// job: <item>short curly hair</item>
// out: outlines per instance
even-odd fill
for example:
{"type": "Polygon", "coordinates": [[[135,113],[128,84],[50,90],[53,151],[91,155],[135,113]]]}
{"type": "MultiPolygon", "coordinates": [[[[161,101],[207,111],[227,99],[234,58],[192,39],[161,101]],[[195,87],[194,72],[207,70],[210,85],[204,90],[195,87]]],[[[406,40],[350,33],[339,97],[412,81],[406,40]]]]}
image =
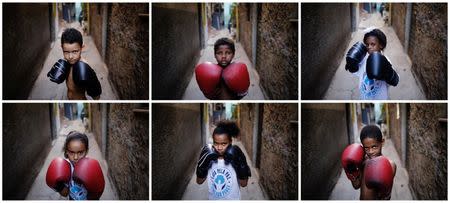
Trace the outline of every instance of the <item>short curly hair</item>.
{"type": "Polygon", "coordinates": [[[80,46],[84,45],[83,44],[83,40],[81,32],[74,28],[66,28],[62,34],[61,41],[61,45],[65,43],[73,44],[74,43],[79,43],[80,46]]]}
{"type": "Polygon", "coordinates": [[[379,41],[380,45],[382,46],[381,50],[382,50],[386,47],[387,43],[386,35],[380,30],[378,29],[374,29],[369,32],[367,32],[364,36],[364,43],[366,43],[367,38],[371,36],[376,37],[379,41]]]}
{"type": "Polygon", "coordinates": [[[216,53],[220,46],[223,45],[227,45],[231,50],[234,55],[235,51],[235,45],[234,43],[231,39],[227,38],[221,38],[217,40],[214,45],[214,53],[216,53]]]}

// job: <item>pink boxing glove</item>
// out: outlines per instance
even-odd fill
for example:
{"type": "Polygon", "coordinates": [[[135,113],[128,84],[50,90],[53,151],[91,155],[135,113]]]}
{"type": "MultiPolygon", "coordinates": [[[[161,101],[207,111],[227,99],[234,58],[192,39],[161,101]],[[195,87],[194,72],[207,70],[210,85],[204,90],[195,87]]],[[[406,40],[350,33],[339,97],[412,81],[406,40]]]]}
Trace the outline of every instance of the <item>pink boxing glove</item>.
{"type": "Polygon", "coordinates": [[[364,159],[364,152],[363,147],[359,144],[355,143],[346,147],[342,154],[341,159],[342,166],[344,169],[348,178],[352,181],[356,180],[360,175],[362,167],[362,163],[364,159]]]}
{"type": "Polygon", "coordinates": [[[214,99],[214,93],[221,80],[222,69],[219,65],[211,63],[212,62],[206,62],[199,64],[195,69],[195,73],[197,82],[201,90],[205,96],[206,97],[210,99],[214,99]]]}
{"type": "Polygon", "coordinates": [[[365,164],[364,173],[364,177],[366,186],[371,189],[375,189],[383,198],[389,197],[390,195],[393,184],[393,180],[394,176],[392,166],[390,162],[385,156],[379,156],[372,159],[367,160],[365,164]]]}
{"type": "Polygon", "coordinates": [[[105,186],[105,182],[101,168],[99,163],[96,159],[85,158],[80,159],[76,164],[75,163],[73,176],[75,181],[82,184],[86,189],[88,193],[86,198],[89,200],[98,200],[101,196],[103,192],[105,186]]]}
{"type": "Polygon", "coordinates": [[[243,63],[241,63],[235,62],[237,63],[232,63],[229,65],[223,70],[222,77],[225,82],[228,88],[239,96],[244,96],[247,94],[250,83],[250,81],[249,74],[247,70],[247,66],[243,63]]]}

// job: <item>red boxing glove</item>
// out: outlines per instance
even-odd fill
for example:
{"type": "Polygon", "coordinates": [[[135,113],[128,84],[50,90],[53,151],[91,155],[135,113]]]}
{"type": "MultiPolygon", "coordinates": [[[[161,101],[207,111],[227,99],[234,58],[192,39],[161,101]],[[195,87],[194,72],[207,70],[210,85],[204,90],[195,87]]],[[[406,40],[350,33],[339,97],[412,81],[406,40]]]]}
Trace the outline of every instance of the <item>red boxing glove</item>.
{"type": "Polygon", "coordinates": [[[236,93],[237,93],[238,96],[245,96],[247,93],[250,84],[250,80],[248,71],[247,70],[247,66],[243,63],[232,63],[226,67],[223,71],[223,72],[222,76],[225,82],[229,89],[236,93]]]}
{"type": "Polygon", "coordinates": [[[89,200],[98,200],[101,196],[105,187],[105,183],[102,171],[99,163],[97,160],[88,158],[83,158],[76,163],[74,168],[73,179],[78,182],[84,185],[88,193],[86,198],[89,200]]]}
{"type": "Polygon", "coordinates": [[[207,98],[212,99],[214,95],[214,93],[217,87],[220,82],[222,72],[222,68],[218,65],[210,62],[206,62],[198,65],[195,70],[196,79],[198,84],[200,88],[203,93],[207,98]]]}
{"type": "Polygon", "coordinates": [[[58,157],[58,158],[53,159],[48,168],[46,175],[46,182],[49,187],[59,192],[66,186],[70,180],[71,173],[70,164],[69,162],[62,158],[58,157]]]}
{"type": "Polygon", "coordinates": [[[390,195],[393,184],[393,180],[394,176],[392,167],[390,162],[385,156],[380,156],[375,158],[367,160],[365,165],[364,174],[365,183],[367,187],[371,189],[375,189],[383,197],[389,197],[390,195]]]}
{"type": "Polygon", "coordinates": [[[362,168],[362,163],[364,159],[364,152],[363,147],[359,144],[355,143],[346,147],[342,154],[341,159],[342,166],[344,169],[348,178],[352,181],[356,180],[356,178],[360,176],[361,166],[362,168]]]}

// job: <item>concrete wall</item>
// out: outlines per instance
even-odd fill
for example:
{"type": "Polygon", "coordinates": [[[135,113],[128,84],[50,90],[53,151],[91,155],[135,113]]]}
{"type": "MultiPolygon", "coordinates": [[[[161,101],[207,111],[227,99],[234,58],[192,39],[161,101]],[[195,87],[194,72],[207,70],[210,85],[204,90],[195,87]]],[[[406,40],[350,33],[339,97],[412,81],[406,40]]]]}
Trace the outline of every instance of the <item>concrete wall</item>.
{"type": "Polygon", "coordinates": [[[339,177],[342,168],[340,162],[341,154],[348,143],[346,112],[346,104],[302,104],[301,123],[301,155],[302,159],[301,162],[302,186],[301,188],[302,200],[319,200],[317,199],[327,200],[339,177]]]}
{"type": "Polygon", "coordinates": [[[250,60],[252,59],[252,31],[251,6],[252,8],[251,3],[239,3],[238,8],[239,28],[239,41],[244,49],[247,55],[250,60]]]}
{"type": "Polygon", "coordinates": [[[3,99],[26,99],[43,67],[46,57],[50,50],[50,44],[51,40],[50,31],[50,14],[51,4],[43,3],[26,4],[6,3],[3,6],[3,48],[3,99]]]}
{"type": "Polygon", "coordinates": [[[447,122],[440,122],[438,118],[447,118],[447,103],[441,104],[410,104],[410,114],[408,124],[409,133],[407,143],[407,162],[406,166],[409,176],[409,184],[415,197],[420,200],[447,200],[447,152],[447,122]]]}
{"type": "Polygon", "coordinates": [[[139,109],[146,105],[129,103],[127,104],[109,104],[108,121],[107,155],[106,160],[108,163],[108,171],[117,190],[119,199],[124,200],[149,200],[149,123],[149,114],[145,113],[133,112],[133,109],[139,109]]]}
{"type": "Polygon", "coordinates": [[[292,104],[263,104],[264,111],[263,118],[261,139],[261,160],[259,173],[260,175],[260,183],[271,199],[280,200],[298,200],[298,122],[298,104],[294,103],[292,104]]]}
{"type": "Polygon", "coordinates": [[[240,127],[241,133],[240,140],[244,146],[251,161],[253,154],[253,132],[254,122],[256,118],[255,112],[255,108],[257,108],[257,104],[244,103],[243,104],[239,104],[240,112],[240,127]]]}
{"type": "Polygon", "coordinates": [[[152,42],[152,99],[181,99],[194,71],[195,66],[201,50],[199,17],[198,4],[193,3],[189,4],[179,3],[175,4],[159,3],[152,3],[152,10],[152,42]]]}
{"type": "Polygon", "coordinates": [[[260,77],[260,83],[267,98],[275,100],[287,99],[294,100],[298,100],[298,10],[298,3],[261,3],[258,18],[258,25],[256,68],[260,77]]]}
{"type": "Polygon", "coordinates": [[[102,36],[106,34],[107,33],[103,33],[102,28],[103,16],[102,9],[102,5],[104,5],[105,4],[96,3],[93,3],[89,4],[89,33],[92,37],[93,41],[97,48],[100,54],[104,54],[102,52],[102,36]]]}
{"type": "Polygon", "coordinates": [[[436,3],[432,4],[428,3],[420,3],[418,4],[413,4],[413,12],[411,22],[411,28],[408,54],[412,60],[412,71],[415,77],[420,83],[423,89],[427,99],[447,99],[447,16],[447,3],[436,3]]]}
{"type": "Polygon", "coordinates": [[[400,41],[403,46],[405,46],[405,28],[406,10],[407,4],[405,3],[392,3],[391,6],[391,18],[392,26],[400,41]]]}
{"type": "Polygon", "coordinates": [[[302,99],[321,99],[327,90],[337,69],[346,53],[347,45],[351,37],[351,4],[343,3],[338,4],[328,3],[324,4],[308,3],[302,3],[301,22],[302,35],[301,40],[302,55],[301,66],[302,99]]]}
{"type": "Polygon", "coordinates": [[[199,157],[202,146],[201,125],[201,104],[153,104],[152,108],[152,198],[154,200],[181,199],[185,189],[195,171],[196,164],[199,157]]]}
{"type": "Polygon", "coordinates": [[[101,113],[102,104],[98,103],[93,103],[89,104],[91,107],[91,114],[89,119],[91,119],[92,129],[93,136],[95,137],[97,144],[101,147],[103,143],[102,142],[102,121],[103,119],[101,113]]]}
{"type": "Polygon", "coordinates": [[[401,117],[400,104],[397,104],[391,103],[386,105],[388,105],[389,132],[388,130],[390,137],[394,144],[396,150],[400,158],[401,158],[402,150],[403,152],[401,145],[402,140],[401,137],[401,117]],[[396,116],[399,115],[399,117],[396,116]]]}
{"type": "Polygon", "coordinates": [[[50,104],[3,104],[3,163],[3,200],[24,200],[40,170],[51,147],[50,104]]]}

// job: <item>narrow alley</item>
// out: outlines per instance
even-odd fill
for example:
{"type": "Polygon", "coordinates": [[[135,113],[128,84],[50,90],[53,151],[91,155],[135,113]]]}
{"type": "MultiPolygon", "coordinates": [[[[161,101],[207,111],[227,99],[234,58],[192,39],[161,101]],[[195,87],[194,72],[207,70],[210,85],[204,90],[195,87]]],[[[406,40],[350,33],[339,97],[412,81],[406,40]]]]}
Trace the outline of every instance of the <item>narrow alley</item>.
{"type": "MultiPolygon", "coordinates": [[[[349,43],[346,50],[347,52],[357,41],[363,41],[364,34],[370,29],[377,28],[382,30],[386,36],[387,40],[387,46],[384,51],[384,55],[387,56],[392,63],[393,67],[398,74],[400,79],[399,85],[389,87],[389,99],[396,100],[422,100],[426,99],[424,94],[413,75],[411,71],[411,61],[405,51],[393,28],[385,25],[385,23],[380,13],[371,13],[361,20],[361,21],[356,32],[352,33],[352,38],[349,43]]],[[[324,97],[327,100],[358,100],[360,97],[360,92],[358,88],[359,79],[356,74],[352,74],[345,69],[346,59],[346,55],[344,55],[338,68],[324,97]]]]}
{"type": "Polygon", "coordinates": [[[71,192],[70,196],[74,195],[82,199],[119,200],[149,200],[149,194],[149,108],[148,104],[130,103],[126,104],[90,103],[8,103],[3,105],[3,157],[3,200],[36,200],[40,201],[59,200],[69,200],[69,192],[60,194],[54,190],[60,184],[67,185],[66,190],[71,192]],[[55,158],[70,160],[73,167],[70,174],[60,165],[52,163],[55,158]],[[72,178],[73,182],[63,178],[56,178],[63,176],[72,178]],[[93,184],[101,187],[104,179],[104,187],[92,188],[93,184]],[[85,193],[77,191],[84,187],[85,193]],[[85,157],[96,160],[97,161],[88,161],[85,157]],[[103,180],[99,178],[101,169],[103,180]],[[99,162],[99,169],[95,163],[99,162]]]}
{"type": "MultiPolygon", "coordinates": [[[[211,199],[268,200],[298,200],[298,127],[297,123],[298,115],[298,105],[294,104],[216,103],[192,103],[188,104],[152,104],[152,117],[155,118],[152,123],[152,200],[206,200],[211,199]],[[225,135],[231,139],[225,147],[231,147],[238,146],[242,151],[251,174],[246,185],[242,188],[242,182],[246,179],[231,178],[225,181],[213,175],[214,171],[224,170],[228,171],[227,164],[220,166],[220,162],[206,167],[208,174],[202,184],[197,184],[197,175],[198,165],[201,149],[207,144],[217,143],[218,136],[225,135]],[[240,196],[234,196],[230,192],[222,193],[224,186],[239,188],[240,196]],[[175,126],[166,123],[179,123],[175,126]],[[222,186],[216,188],[216,184],[222,186]],[[218,192],[222,195],[214,195],[218,192]]],[[[214,148],[220,153],[220,145],[214,144],[214,148]]]]}
{"type": "Polygon", "coordinates": [[[447,3],[419,3],[357,2],[355,3],[302,3],[301,8],[302,30],[308,30],[301,33],[301,46],[302,52],[301,68],[302,100],[443,100],[447,99],[447,3]],[[373,78],[367,62],[370,56],[370,61],[379,55],[382,61],[387,61],[381,70],[390,72],[390,74],[384,73],[383,77],[373,78]],[[357,42],[365,44],[359,49],[352,49],[357,42]],[[349,71],[347,65],[354,66],[354,74],[349,71]],[[348,56],[349,63],[347,63],[347,53],[353,53],[348,56]],[[374,41],[368,46],[369,40],[374,41]],[[361,53],[358,58],[356,53],[361,53]],[[351,65],[353,59],[355,64],[351,65]]]}
{"type": "MultiPolygon", "coordinates": [[[[256,70],[249,59],[240,43],[236,43],[235,46],[236,51],[235,56],[233,61],[245,63],[247,65],[247,69],[249,73],[250,79],[250,86],[247,95],[241,100],[263,100],[265,99],[260,86],[259,80],[259,76],[256,70]]],[[[205,62],[210,62],[217,63],[214,54],[214,43],[219,39],[225,37],[231,37],[227,29],[223,29],[218,31],[214,30],[207,42],[206,48],[202,50],[200,58],[197,63],[198,64],[205,62]]],[[[194,73],[185,92],[183,96],[183,100],[205,100],[207,99],[203,94],[200,89],[196,80],[195,72],[194,73]]]]}
{"type": "MultiPolygon", "coordinates": [[[[79,119],[71,121],[67,120],[62,124],[63,126],[58,134],[58,137],[52,143],[52,148],[46,159],[44,164],[37,177],[32,185],[30,190],[25,199],[28,200],[64,200],[68,199],[61,196],[61,195],[53,190],[44,183],[48,167],[53,159],[57,157],[64,157],[62,149],[63,149],[65,140],[68,133],[74,130],[83,133],[87,133],[89,140],[89,151],[87,156],[94,159],[98,160],[101,166],[104,177],[108,177],[108,167],[106,162],[102,156],[100,149],[97,143],[93,137],[92,133],[86,131],[84,123],[79,119]]],[[[114,187],[108,178],[105,178],[105,188],[100,200],[114,200],[118,199],[117,195],[113,189],[114,187]]]]}
{"type": "MultiPolygon", "coordinates": [[[[302,104],[302,117],[308,119],[304,120],[301,131],[302,137],[301,149],[302,179],[301,200],[351,200],[370,199],[374,200],[388,198],[392,200],[447,200],[447,120],[447,104],[437,103],[426,104],[410,103],[344,103],[322,104],[316,103],[314,104],[302,104]],[[364,165],[371,156],[383,156],[396,165],[396,171],[392,178],[393,184],[390,193],[380,193],[375,188],[371,188],[367,181],[365,185],[359,185],[375,192],[367,192],[361,195],[361,189],[355,189],[346,174],[350,169],[348,160],[354,158],[356,154],[345,149],[353,143],[361,145],[359,150],[363,155],[359,166],[364,168],[361,175],[365,177],[369,174],[368,164],[364,165]]],[[[385,171],[380,170],[378,175],[389,174],[389,170],[385,171]]],[[[386,182],[386,188],[390,188],[390,183],[386,182]]],[[[355,185],[359,184],[356,180],[355,185]]]]}
{"type": "MultiPolygon", "coordinates": [[[[61,35],[65,28],[61,28],[56,41],[51,45],[53,46],[44,63],[42,70],[34,84],[29,96],[28,99],[33,100],[68,100],[67,95],[67,88],[66,83],[57,84],[49,81],[47,74],[58,59],[63,59],[63,53],[60,42],[61,42],[61,35]]],[[[98,50],[92,40],[92,37],[84,34],[83,39],[84,47],[81,55],[94,70],[100,82],[102,89],[102,93],[99,99],[106,100],[116,100],[118,99],[112,88],[109,81],[108,70],[98,50]]],[[[77,29],[82,33],[84,33],[78,22],[68,24],[68,27],[73,27],[77,29]]]]}

